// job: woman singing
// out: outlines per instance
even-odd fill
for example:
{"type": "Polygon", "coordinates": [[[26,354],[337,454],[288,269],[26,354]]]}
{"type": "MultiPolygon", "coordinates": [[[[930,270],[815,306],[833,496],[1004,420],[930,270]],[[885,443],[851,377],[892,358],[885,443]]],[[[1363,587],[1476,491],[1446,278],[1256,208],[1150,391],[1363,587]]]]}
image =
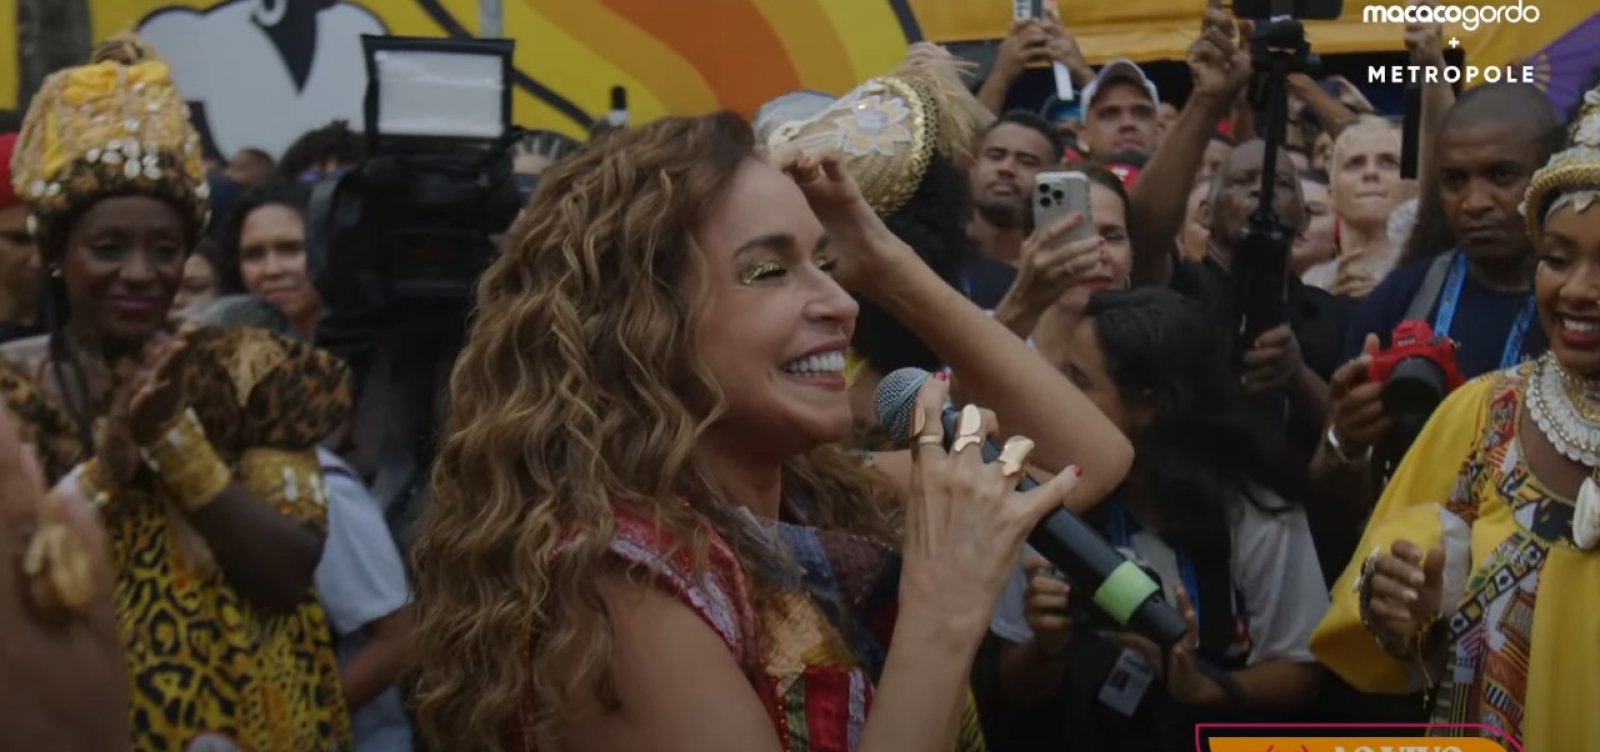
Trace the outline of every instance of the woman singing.
{"type": "Polygon", "coordinates": [[[1033,522],[1068,497],[1113,488],[1132,460],[1126,442],[1071,384],[941,280],[888,231],[835,160],[794,157],[783,170],[755,158],[749,126],[723,113],[696,119],[670,118],[618,134],[553,169],[479,289],[478,315],[453,376],[450,419],[434,478],[436,496],[417,547],[420,664],[419,721],[433,744],[450,748],[587,751],[949,750],[979,748],[964,708],[968,670],[1009,567],[1033,522]],[[951,452],[939,447],[945,382],[933,379],[918,397],[911,464],[879,454],[874,473],[837,445],[849,438],[853,418],[842,373],[857,309],[846,289],[874,300],[950,361],[970,392],[997,406],[1008,430],[1033,433],[1040,467],[1067,468],[1066,454],[1079,464],[1025,495],[1011,491],[1029,442],[1010,441],[1005,461],[985,465],[972,443],[995,425],[975,408],[964,409],[951,452]]]}
{"type": "Polygon", "coordinates": [[[1600,719],[1591,706],[1600,692],[1600,614],[1592,600],[1600,587],[1600,264],[1600,90],[1589,92],[1569,149],[1555,156],[1530,181],[1523,209],[1538,256],[1534,301],[1551,349],[1536,361],[1480,377],[1457,390],[1440,405],[1388,484],[1358,552],[1334,590],[1334,608],[1312,639],[1313,653],[1358,689],[1371,692],[1431,691],[1433,721],[1488,727],[1532,750],[1575,750],[1600,748],[1600,719]]]}
{"type": "Polygon", "coordinates": [[[33,231],[49,273],[47,335],[0,349],[0,394],[38,447],[49,481],[81,489],[105,522],[115,580],[113,598],[128,671],[130,724],[134,749],[328,750],[347,743],[348,725],[325,618],[311,586],[326,523],[322,481],[314,446],[348,410],[347,372],[328,356],[303,345],[249,329],[201,329],[176,335],[166,329],[187,256],[199,238],[208,210],[197,136],[166,69],[137,39],[116,39],[97,50],[93,63],[51,75],[34,99],[21,132],[13,176],[19,193],[27,197],[33,231]]]}

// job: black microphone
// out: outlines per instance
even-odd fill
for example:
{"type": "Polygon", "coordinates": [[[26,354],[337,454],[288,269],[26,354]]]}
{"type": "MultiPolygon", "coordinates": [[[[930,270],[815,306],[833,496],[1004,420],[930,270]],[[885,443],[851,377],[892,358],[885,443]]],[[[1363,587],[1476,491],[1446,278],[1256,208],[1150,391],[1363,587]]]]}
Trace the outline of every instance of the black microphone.
{"type": "MultiPolygon", "coordinates": [[[[1065,508],[1052,510],[1030,533],[1027,542],[1068,578],[1082,592],[1091,592],[1096,605],[1117,623],[1155,642],[1164,650],[1178,644],[1189,631],[1185,619],[1163,599],[1159,586],[1137,565],[1122,556],[1094,530],[1065,508]]],[[[875,391],[875,409],[879,422],[897,443],[908,444],[912,411],[916,410],[916,396],[931,374],[918,368],[902,368],[887,375],[875,391]]],[[[947,401],[942,413],[946,449],[953,441],[960,412],[947,401]]],[[[986,437],[980,448],[986,463],[998,458],[1002,448],[986,437]]],[[[1016,489],[1025,492],[1040,485],[1025,474],[1016,489]]]]}

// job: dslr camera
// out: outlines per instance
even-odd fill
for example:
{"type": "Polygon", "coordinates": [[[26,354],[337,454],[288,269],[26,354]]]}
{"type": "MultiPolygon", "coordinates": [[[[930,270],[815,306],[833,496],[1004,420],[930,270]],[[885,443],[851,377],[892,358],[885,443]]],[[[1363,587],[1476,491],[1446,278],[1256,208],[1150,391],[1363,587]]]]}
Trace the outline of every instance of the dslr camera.
{"type": "Polygon", "coordinates": [[[1436,335],[1426,321],[1402,321],[1393,331],[1390,347],[1374,355],[1368,370],[1368,381],[1382,384],[1381,399],[1386,413],[1406,433],[1414,436],[1446,395],[1465,382],[1456,362],[1454,342],[1448,338],[1436,335]]]}

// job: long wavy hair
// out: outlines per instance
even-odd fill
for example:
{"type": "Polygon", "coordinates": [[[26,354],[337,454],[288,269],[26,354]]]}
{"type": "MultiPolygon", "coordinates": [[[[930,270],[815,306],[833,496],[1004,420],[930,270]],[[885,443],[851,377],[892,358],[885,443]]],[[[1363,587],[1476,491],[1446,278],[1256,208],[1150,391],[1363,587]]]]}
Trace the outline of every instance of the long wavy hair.
{"type": "MultiPolygon", "coordinates": [[[[549,749],[574,692],[593,692],[603,707],[616,707],[608,675],[612,623],[595,586],[597,575],[622,566],[608,557],[617,504],[647,516],[702,563],[710,539],[726,542],[759,587],[764,564],[782,564],[782,556],[735,505],[717,499],[714,483],[693,460],[697,441],[721,413],[720,392],[701,360],[695,340],[709,288],[690,235],[754,151],[750,128],[740,117],[724,113],[697,118],[668,118],[614,134],[549,170],[499,258],[479,281],[477,313],[452,375],[449,414],[433,477],[434,496],[413,553],[419,605],[416,703],[421,732],[436,748],[502,750],[513,737],[549,749]]],[[[832,445],[792,459],[785,469],[785,494],[807,498],[815,511],[810,523],[889,539],[891,494],[859,461],[832,445]]]]}
{"type": "Polygon", "coordinates": [[[1232,366],[1215,354],[1224,350],[1222,331],[1201,304],[1165,288],[1140,288],[1128,291],[1104,291],[1093,296],[1088,309],[1109,375],[1125,403],[1152,407],[1153,421],[1131,435],[1136,457],[1129,484],[1156,509],[1160,536],[1199,559],[1215,560],[1228,537],[1230,508],[1241,499],[1271,513],[1283,508],[1262,498],[1257,489],[1268,489],[1286,502],[1299,498],[1302,481],[1273,442],[1273,434],[1250,407],[1232,366]]]}

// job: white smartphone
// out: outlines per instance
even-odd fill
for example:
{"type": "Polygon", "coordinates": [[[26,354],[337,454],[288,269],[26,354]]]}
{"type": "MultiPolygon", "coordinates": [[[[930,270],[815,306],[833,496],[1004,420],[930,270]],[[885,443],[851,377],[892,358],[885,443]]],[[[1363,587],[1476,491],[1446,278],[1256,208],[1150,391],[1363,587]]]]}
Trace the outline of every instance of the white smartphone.
{"type": "Polygon", "coordinates": [[[1032,213],[1035,230],[1041,230],[1051,226],[1076,213],[1082,213],[1082,222],[1060,240],[1057,246],[1094,237],[1097,231],[1093,220],[1089,197],[1089,179],[1084,173],[1075,171],[1044,171],[1036,175],[1032,203],[1032,213]]]}
{"type": "Polygon", "coordinates": [[[1012,0],[1014,20],[1020,21],[1039,17],[1042,11],[1040,0],[1012,0]]]}

